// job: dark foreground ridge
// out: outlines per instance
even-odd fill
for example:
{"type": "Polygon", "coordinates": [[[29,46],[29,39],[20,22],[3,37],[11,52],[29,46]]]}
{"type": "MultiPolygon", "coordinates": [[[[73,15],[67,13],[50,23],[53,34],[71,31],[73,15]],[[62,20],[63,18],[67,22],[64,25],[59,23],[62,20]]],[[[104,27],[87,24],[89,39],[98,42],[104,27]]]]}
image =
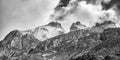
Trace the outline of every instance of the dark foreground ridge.
{"type": "Polygon", "coordinates": [[[17,30],[15,30],[11,32],[6,36],[4,40],[0,41],[0,60],[120,60],[120,28],[108,28],[103,31],[104,32],[99,33],[92,30],[85,30],[83,29],[72,31],[68,33],[61,35],[56,36],[46,40],[42,42],[36,39],[33,35],[29,34],[27,34],[23,35],[22,33],[17,30]]]}

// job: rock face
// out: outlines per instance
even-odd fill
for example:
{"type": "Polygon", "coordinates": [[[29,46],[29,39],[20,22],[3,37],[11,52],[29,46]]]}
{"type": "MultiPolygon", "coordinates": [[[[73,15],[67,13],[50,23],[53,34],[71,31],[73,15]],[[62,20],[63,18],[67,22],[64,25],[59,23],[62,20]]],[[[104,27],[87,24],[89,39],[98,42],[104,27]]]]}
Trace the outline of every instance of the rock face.
{"type": "MultiPolygon", "coordinates": [[[[0,60],[120,60],[120,28],[113,28],[109,27],[111,28],[106,28],[101,32],[95,31],[92,29],[78,29],[73,31],[67,32],[69,33],[63,34],[63,33],[59,35],[59,34],[53,37],[49,37],[49,38],[43,41],[41,41],[35,36],[33,31],[32,30],[22,31],[15,30],[10,32],[1,42],[0,40],[0,60]]],[[[51,31],[49,30],[53,28],[50,28],[48,30],[48,27],[62,28],[57,22],[52,22],[44,26],[46,29],[46,31],[51,31]]],[[[76,25],[79,25],[79,23],[76,23],[76,25]]],[[[102,25],[98,25],[96,26],[100,26],[102,25]]],[[[53,32],[52,32],[50,33],[55,33],[53,32]]],[[[102,26],[104,25],[103,23],[102,26]]],[[[55,31],[54,28],[53,30],[55,31]]],[[[61,31],[60,29],[59,31],[61,31]]],[[[41,30],[41,27],[40,28],[41,30]]],[[[42,35],[42,32],[41,33],[42,35]]],[[[49,36],[49,33],[48,34],[49,36]]]]}

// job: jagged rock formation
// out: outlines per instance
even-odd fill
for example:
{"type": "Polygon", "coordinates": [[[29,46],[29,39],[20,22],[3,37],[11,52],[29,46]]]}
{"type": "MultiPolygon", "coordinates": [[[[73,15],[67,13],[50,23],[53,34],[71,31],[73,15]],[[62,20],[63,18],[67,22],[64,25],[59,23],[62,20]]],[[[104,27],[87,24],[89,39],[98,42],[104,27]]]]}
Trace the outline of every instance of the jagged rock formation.
{"type": "MultiPolygon", "coordinates": [[[[46,25],[38,27],[37,28],[23,31],[15,30],[11,31],[1,42],[0,40],[1,45],[0,43],[0,55],[7,58],[8,60],[10,55],[11,56],[12,53],[13,58],[10,59],[12,59],[15,57],[13,55],[17,56],[15,55],[21,55],[22,54],[23,55],[27,53],[28,53],[28,51],[32,48],[33,48],[39,43],[45,39],[47,39],[57,35],[64,34],[64,30],[61,25],[60,23],[56,22],[53,22],[49,23],[46,25]],[[40,38],[37,38],[38,37],[40,38]],[[41,39],[43,40],[40,40],[41,39]]],[[[20,59],[19,57],[18,59],[20,59]]]]}
{"type": "MultiPolygon", "coordinates": [[[[28,32],[22,31],[20,31],[16,30],[12,31],[1,41],[0,42],[0,60],[119,60],[120,58],[120,28],[113,28],[109,27],[111,28],[106,28],[101,32],[94,31],[93,29],[80,29],[68,32],[68,33],[55,36],[50,38],[43,41],[38,40],[31,32],[34,33],[30,30],[26,31],[28,32]]],[[[55,27],[57,28],[61,28],[60,24],[53,22],[52,22],[47,25],[44,27],[49,26],[55,27]]],[[[106,26],[106,22],[104,25],[103,22],[100,26],[100,24],[96,25],[96,27],[101,26],[106,26]]],[[[79,25],[79,24],[80,23],[76,24],[79,25]]]]}
{"type": "Polygon", "coordinates": [[[78,22],[72,24],[70,28],[70,31],[73,31],[81,29],[85,29],[86,27],[87,26],[83,25],[78,21],[78,22]]]}

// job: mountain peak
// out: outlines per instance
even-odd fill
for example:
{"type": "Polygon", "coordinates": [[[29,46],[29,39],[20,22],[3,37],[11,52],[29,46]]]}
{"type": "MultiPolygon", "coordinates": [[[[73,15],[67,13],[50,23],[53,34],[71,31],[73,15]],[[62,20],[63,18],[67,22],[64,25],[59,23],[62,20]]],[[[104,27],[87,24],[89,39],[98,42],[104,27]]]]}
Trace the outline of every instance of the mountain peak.
{"type": "Polygon", "coordinates": [[[46,25],[50,26],[60,28],[62,28],[61,24],[57,22],[51,22],[46,25]]]}
{"type": "Polygon", "coordinates": [[[46,25],[40,26],[34,29],[33,34],[35,37],[42,41],[43,41],[49,38],[59,35],[64,33],[64,29],[62,27],[60,23],[56,22],[51,22],[46,25]]]}
{"type": "Polygon", "coordinates": [[[86,28],[86,26],[81,24],[78,20],[77,22],[73,23],[70,28],[70,31],[79,30],[77,29],[82,29],[86,28]]]}

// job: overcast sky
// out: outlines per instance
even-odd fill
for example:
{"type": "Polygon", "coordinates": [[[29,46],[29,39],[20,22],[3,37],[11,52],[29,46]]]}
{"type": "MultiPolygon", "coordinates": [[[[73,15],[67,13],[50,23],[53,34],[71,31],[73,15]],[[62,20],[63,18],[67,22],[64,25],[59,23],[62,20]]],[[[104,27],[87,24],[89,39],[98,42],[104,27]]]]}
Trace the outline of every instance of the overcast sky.
{"type": "Polygon", "coordinates": [[[48,17],[53,11],[53,8],[57,5],[59,0],[0,0],[0,39],[3,39],[4,38],[6,34],[15,29],[17,29],[21,30],[34,28],[38,26],[43,25],[49,22],[47,21],[48,17]]]}

